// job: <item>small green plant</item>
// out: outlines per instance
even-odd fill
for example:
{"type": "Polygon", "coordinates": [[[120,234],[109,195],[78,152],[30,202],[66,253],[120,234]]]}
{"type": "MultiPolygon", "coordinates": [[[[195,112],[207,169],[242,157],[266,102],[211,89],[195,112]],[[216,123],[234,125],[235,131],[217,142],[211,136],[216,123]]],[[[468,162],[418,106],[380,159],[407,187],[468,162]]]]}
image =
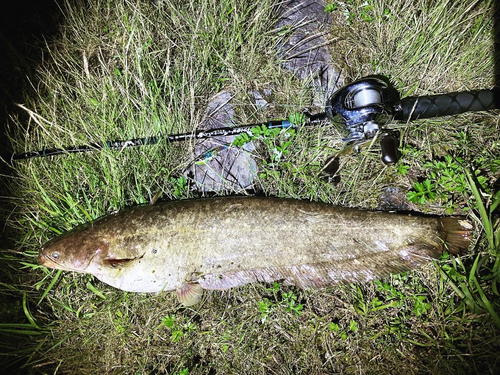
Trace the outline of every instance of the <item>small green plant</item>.
{"type": "MultiPolygon", "coordinates": [[[[436,160],[428,161],[423,165],[426,171],[427,178],[422,182],[414,182],[414,190],[407,193],[408,201],[420,204],[430,203],[439,200],[441,204],[445,206],[447,214],[452,214],[457,207],[455,201],[459,198],[466,198],[471,192],[466,176],[463,172],[464,159],[458,157],[454,158],[448,154],[441,160],[436,160]]],[[[476,169],[475,176],[476,180],[483,189],[487,189],[486,186],[488,181],[487,177],[480,175],[480,171],[476,169]]]]}
{"type": "MultiPolygon", "coordinates": [[[[326,5],[324,11],[328,13],[333,13],[339,9],[345,18],[348,25],[352,24],[354,20],[358,19],[364,22],[372,22],[374,19],[374,17],[378,17],[375,13],[375,7],[372,1],[349,0],[345,2],[337,1],[326,5]]],[[[390,10],[387,8],[385,8],[380,16],[384,19],[390,18],[391,14],[390,10]]]]}
{"type": "Polygon", "coordinates": [[[292,292],[288,292],[290,293],[283,293],[283,298],[282,302],[286,305],[286,311],[289,312],[293,312],[295,316],[299,316],[303,309],[303,305],[302,304],[297,302],[298,297],[292,292]]]}
{"type": "Polygon", "coordinates": [[[332,323],[334,322],[330,323],[329,322],[328,328],[330,331],[337,332],[339,331],[339,325],[336,323],[332,323]]]}
{"type": "Polygon", "coordinates": [[[358,324],[355,320],[350,320],[352,321],[349,321],[348,327],[344,328],[340,325],[332,322],[328,324],[328,330],[335,333],[339,335],[339,337],[343,340],[347,340],[350,334],[351,335],[355,335],[358,330],[359,329],[358,324]]]}
{"type": "Polygon", "coordinates": [[[171,333],[171,341],[176,342],[180,341],[183,337],[196,330],[196,326],[187,319],[186,317],[182,323],[178,323],[175,314],[171,314],[162,318],[162,325],[170,329],[171,333]]]}
{"type": "MultiPolygon", "coordinates": [[[[232,144],[235,146],[240,147],[251,141],[260,140],[265,144],[268,155],[267,160],[263,160],[263,166],[271,166],[281,161],[282,157],[289,155],[290,147],[295,136],[295,129],[289,129],[283,130],[279,128],[269,128],[264,124],[251,129],[252,134],[244,133],[241,134],[236,137],[232,144]]],[[[301,123],[305,120],[305,116],[301,114],[297,114],[289,117],[294,120],[289,122],[296,123],[301,123]]],[[[267,171],[267,167],[263,168],[267,171]]]]}
{"type": "MultiPolygon", "coordinates": [[[[389,283],[384,283],[380,280],[376,280],[375,283],[377,286],[379,291],[382,295],[386,303],[389,302],[391,303],[391,306],[401,307],[405,299],[405,297],[403,293],[397,289],[394,285],[390,285],[389,283]]],[[[380,301],[375,304],[379,305],[380,301]]],[[[379,306],[376,307],[379,308],[379,306]]]]}
{"type": "Polygon", "coordinates": [[[409,170],[409,165],[403,163],[399,163],[397,166],[397,173],[403,176],[407,174],[409,170]]]}
{"type": "Polygon", "coordinates": [[[390,9],[385,7],[382,13],[382,19],[385,21],[392,19],[392,17],[393,17],[390,9]]]}
{"type": "MultiPolygon", "coordinates": [[[[274,128],[269,128],[266,124],[262,124],[251,128],[251,134],[247,133],[242,133],[237,136],[232,143],[233,146],[241,147],[247,143],[258,139],[262,139],[267,145],[271,145],[273,140],[281,133],[283,129],[278,127],[274,128]]],[[[296,113],[289,116],[289,120],[291,124],[296,125],[300,125],[306,123],[306,116],[301,113],[296,113]]],[[[286,132],[288,137],[292,138],[295,133],[294,129],[287,129],[286,132]]]]}
{"type": "Polygon", "coordinates": [[[414,307],[411,312],[416,316],[419,317],[427,314],[429,310],[430,310],[432,306],[431,304],[427,302],[427,296],[423,295],[417,295],[413,296],[414,307]]]}
{"type": "Polygon", "coordinates": [[[289,116],[289,122],[294,125],[296,126],[300,125],[304,125],[307,121],[307,118],[305,114],[304,113],[296,112],[298,113],[294,113],[289,116]]]}
{"type": "Polygon", "coordinates": [[[365,2],[361,7],[361,12],[360,10],[359,16],[363,21],[368,22],[372,22],[373,20],[373,18],[372,13],[374,8],[373,5],[372,5],[367,2],[365,2]]]}
{"type": "Polygon", "coordinates": [[[335,11],[336,9],[337,11],[338,5],[334,3],[330,4],[327,4],[325,7],[324,11],[328,13],[331,13],[335,11]]]}
{"type": "Polygon", "coordinates": [[[180,198],[185,197],[188,190],[188,186],[187,181],[184,175],[180,176],[176,178],[174,177],[170,177],[170,183],[174,186],[174,190],[173,194],[176,198],[180,198]]]}
{"type": "Polygon", "coordinates": [[[275,306],[268,298],[264,298],[264,300],[258,302],[259,310],[261,317],[261,323],[264,324],[267,320],[270,315],[274,310],[275,306]]]}
{"type": "Polygon", "coordinates": [[[353,332],[356,332],[358,329],[358,325],[356,321],[352,320],[349,324],[349,330],[353,332]]]}
{"type": "Polygon", "coordinates": [[[258,304],[261,319],[261,323],[265,323],[273,312],[280,308],[284,308],[288,313],[292,313],[295,317],[296,316],[300,315],[304,307],[298,300],[298,296],[292,291],[284,292],[280,294],[280,285],[278,282],[274,282],[271,288],[266,288],[266,291],[272,294],[272,299],[276,302],[274,302],[269,298],[264,298],[263,301],[259,301],[258,304]]]}
{"type": "Polygon", "coordinates": [[[434,201],[436,197],[435,187],[429,179],[427,179],[422,182],[414,182],[414,190],[416,191],[411,191],[407,193],[407,199],[411,202],[422,204],[434,201]]]}
{"type": "Polygon", "coordinates": [[[267,144],[273,139],[281,132],[281,128],[270,128],[265,125],[267,124],[261,124],[263,125],[256,126],[251,129],[251,134],[247,133],[242,133],[236,137],[232,144],[236,146],[240,147],[249,142],[258,139],[263,139],[267,144]]]}
{"type": "MultiPolygon", "coordinates": [[[[429,170],[428,174],[431,180],[434,180],[438,188],[444,192],[455,193],[453,192],[463,193],[467,191],[470,191],[466,176],[463,172],[464,160],[459,157],[454,158],[447,154],[442,161],[435,160],[424,163],[424,167],[429,170]]],[[[487,178],[483,176],[477,175],[477,180],[482,188],[486,188],[487,178]]]]}

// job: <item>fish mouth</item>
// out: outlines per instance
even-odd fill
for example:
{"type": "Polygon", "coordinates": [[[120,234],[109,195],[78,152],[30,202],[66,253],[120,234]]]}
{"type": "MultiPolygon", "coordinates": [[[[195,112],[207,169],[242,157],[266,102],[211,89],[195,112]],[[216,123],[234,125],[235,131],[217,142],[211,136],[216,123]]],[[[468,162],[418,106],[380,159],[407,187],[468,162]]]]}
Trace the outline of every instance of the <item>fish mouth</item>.
{"type": "Polygon", "coordinates": [[[58,264],[57,262],[53,257],[49,255],[44,253],[42,249],[39,253],[38,258],[38,262],[39,264],[48,268],[61,269],[63,269],[62,265],[58,264]]]}
{"type": "Polygon", "coordinates": [[[54,257],[45,252],[43,248],[39,251],[38,260],[39,264],[45,267],[54,269],[58,269],[66,271],[83,272],[89,267],[95,255],[91,258],[87,264],[82,269],[78,269],[66,266],[59,263],[57,261],[54,257]]]}

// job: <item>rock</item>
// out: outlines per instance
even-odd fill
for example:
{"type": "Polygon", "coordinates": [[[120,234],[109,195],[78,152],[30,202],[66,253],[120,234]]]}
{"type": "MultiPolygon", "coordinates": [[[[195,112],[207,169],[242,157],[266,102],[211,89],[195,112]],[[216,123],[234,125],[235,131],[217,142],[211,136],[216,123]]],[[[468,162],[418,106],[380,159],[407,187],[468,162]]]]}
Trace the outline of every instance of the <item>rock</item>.
{"type": "Polygon", "coordinates": [[[406,211],[410,210],[410,206],[407,199],[407,195],[403,192],[397,187],[391,186],[383,187],[381,193],[378,198],[378,204],[377,209],[384,211],[406,211]]]}
{"type": "MultiPolygon", "coordinates": [[[[195,161],[185,172],[185,176],[194,180],[198,190],[202,192],[240,192],[250,189],[254,178],[257,172],[257,166],[255,161],[251,156],[251,152],[255,150],[253,143],[249,143],[242,147],[235,147],[231,145],[236,136],[222,136],[197,141],[194,149],[195,161]]],[[[210,129],[233,126],[234,109],[231,103],[232,97],[230,92],[222,91],[212,98],[207,107],[205,120],[200,125],[200,129],[210,129]]]]}
{"type": "Polygon", "coordinates": [[[300,79],[310,79],[316,93],[314,100],[315,105],[322,108],[325,104],[328,97],[343,85],[343,80],[340,75],[334,68],[328,49],[329,42],[328,37],[332,21],[330,15],[324,11],[325,3],[321,0],[289,0],[283,2],[280,19],[277,24],[278,28],[294,27],[293,33],[287,42],[280,47],[285,68],[292,70],[300,79]]]}
{"type": "MultiPolygon", "coordinates": [[[[323,108],[328,97],[342,85],[339,73],[334,69],[328,49],[328,41],[327,37],[331,22],[329,14],[324,12],[325,5],[323,1],[317,0],[289,0],[282,3],[280,13],[280,18],[277,24],[278,28],[293,27],[293,34],[280,48],[280,52],[285,68],[290,70],[301,79],[310,79],[315,90],[314,105],[323,108]]],[[[250,153],[256,149],[252,142],[248,143],[242,148],[231,147],[235,136],[227,136],[197,141],[194,149],[195,155],[195,162],[189,169],[185,171],[185,175],[193,179],[197,188],[202,192],[242,192],[252,188],[253,181],[257,173],[257,164],[250,153]]],[[[212,98],[207,107],[205,120],[200,125],[200,129],[210,129],[234,125],[233,121],[234,111],[231,101],[231,93],[227,91],[222,91],[212,98]]],[[[260,92],[252,91],[257,108],[264,108],[269,104],[260,92]]]]}

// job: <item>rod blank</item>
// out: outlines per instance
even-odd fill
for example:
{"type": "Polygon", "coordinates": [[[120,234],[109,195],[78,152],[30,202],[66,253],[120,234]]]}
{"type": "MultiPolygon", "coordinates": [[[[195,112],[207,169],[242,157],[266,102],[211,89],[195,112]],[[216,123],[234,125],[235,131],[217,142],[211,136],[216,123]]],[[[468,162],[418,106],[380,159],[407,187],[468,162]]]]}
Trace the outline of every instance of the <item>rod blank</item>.
{"type": "MultiPolygon", "coordinates": [[[[126,140],[120,140],[108,141],[102,144],[96,143],[87,145],[71,146],[60,148],[53,148],[14,154],[2,155],[2,157],[5,161],[26,159],[40,157],[45,157],[63,154],[77,153],[102,150],[103,149],[121,149],[156,144],[162,140],[169,142],[176,142],[194,139],[203,139],[224,136],[229,136],[238,135],[244,133],[251,133],[252,128],[263,125],[270,129],[275,128],[287,129],[290,128],[297,128],[297,125],[287,120],[279,120],[265,123],[255,124],[250,124],[233,127],[226,127],[204,130],[200,130],[190,133],[184,133],[162,136],[163,135],[126,140]]],[[[316,123],[327,116],[323,114],[318,114],[308,124],[316,123]]]]}

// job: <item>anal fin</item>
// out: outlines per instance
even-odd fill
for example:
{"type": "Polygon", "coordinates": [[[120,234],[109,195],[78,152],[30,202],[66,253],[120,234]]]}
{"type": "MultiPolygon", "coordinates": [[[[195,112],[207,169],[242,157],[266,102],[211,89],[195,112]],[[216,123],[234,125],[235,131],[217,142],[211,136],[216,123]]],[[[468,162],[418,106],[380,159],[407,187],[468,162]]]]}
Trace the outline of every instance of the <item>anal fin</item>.
{"type": "Polygon", "coordinates": [[[203,289],[201,285],[197,283],[185,283],[181,288],[177,289],[176,294],[180,303],[186,307],[192,306],[198,303],[203,295],[203,289]]]}
{"type": "Polygon", "coordinates": [[[202,276],[198,281],[205,289],[225,290],[235,286],[239,286],[254,282],[263,282],[270,283],[274,281],[283,280],[285,284],[291,284],[303,289],[320,288],[346,282],[366,282],[385,277],[391,274],[407,271],[428,263],[440,254],[438,245],[423,243],[416,243],[397,250],[369,254],[355,258],[350,258],[333,262],[324,262],[312,264],[302,264],[286,266],[272,266],[255,269],[241,270],[231,272],[207,274],[202,276]]]}

